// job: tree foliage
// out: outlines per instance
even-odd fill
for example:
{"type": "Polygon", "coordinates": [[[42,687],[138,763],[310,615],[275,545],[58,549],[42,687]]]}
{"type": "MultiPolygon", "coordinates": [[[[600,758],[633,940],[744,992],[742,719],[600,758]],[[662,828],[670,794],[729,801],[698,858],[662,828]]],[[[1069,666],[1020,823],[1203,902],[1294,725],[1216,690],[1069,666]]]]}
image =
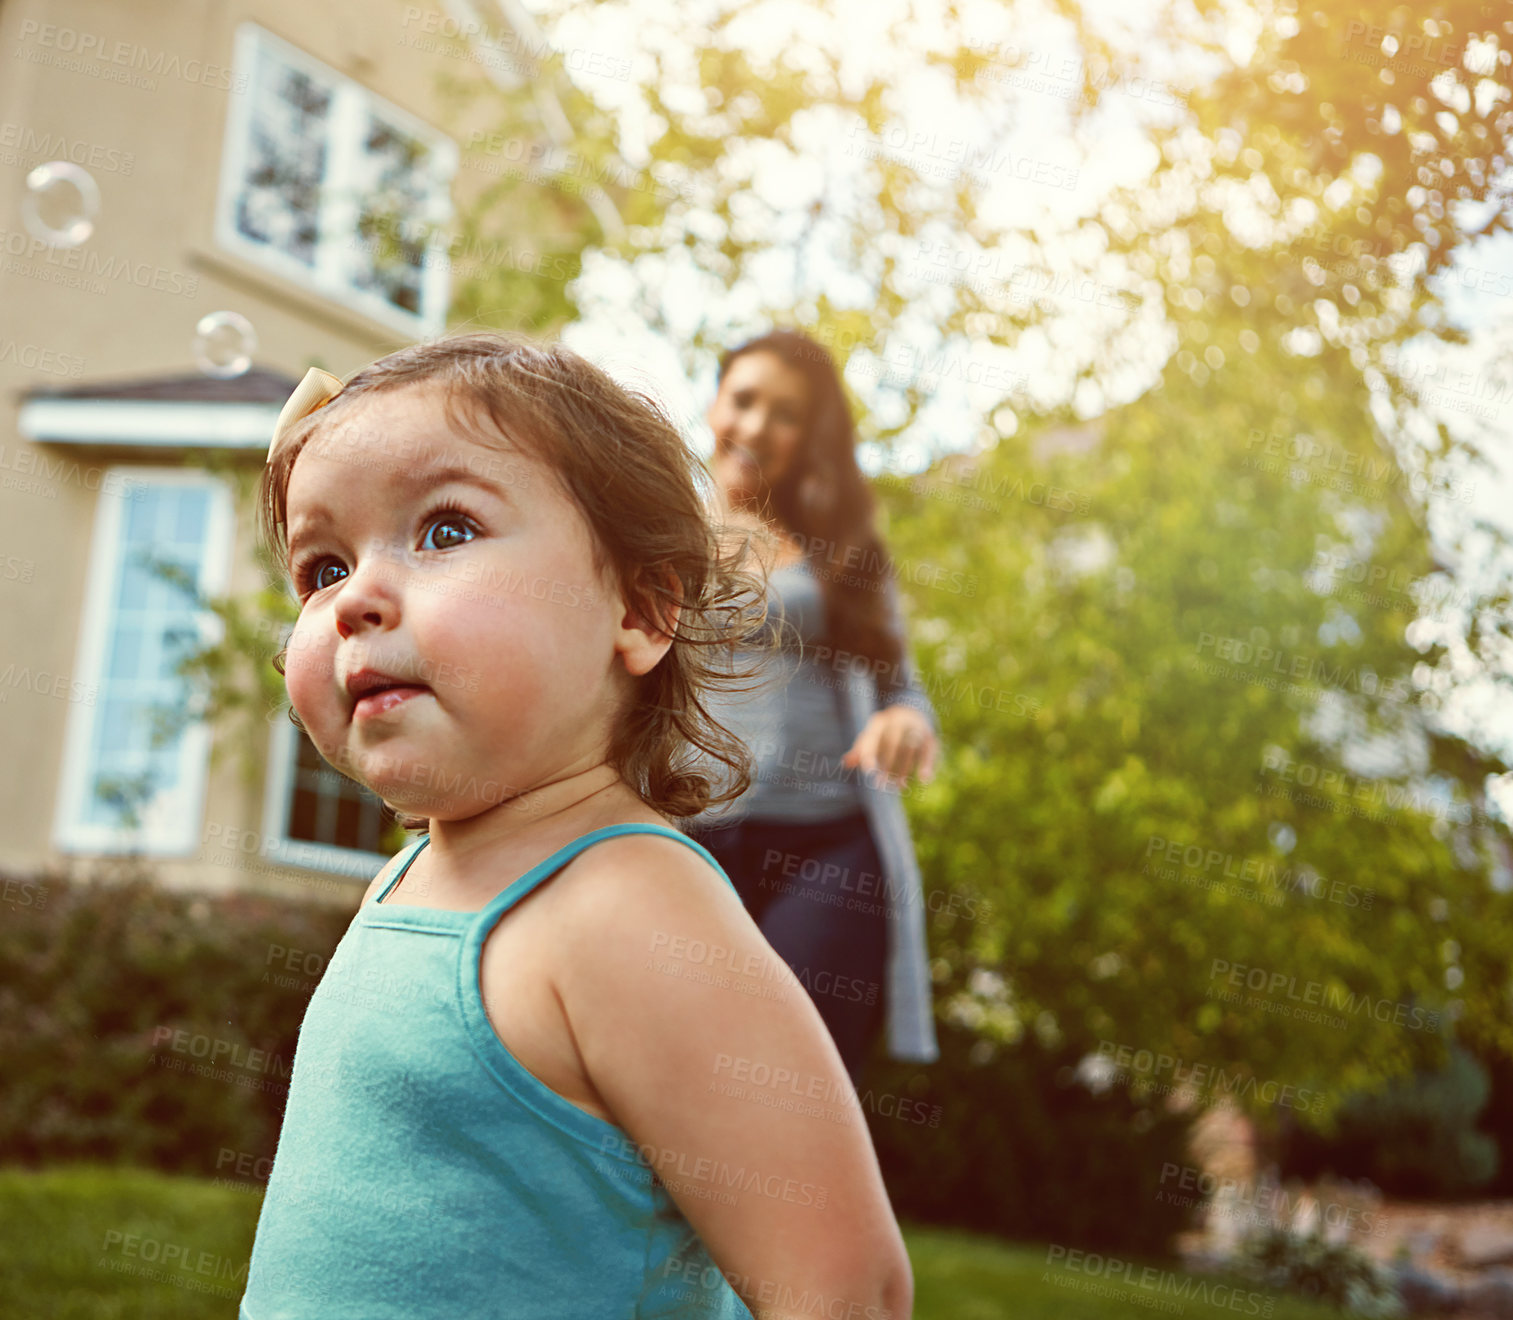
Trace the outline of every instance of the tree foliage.
{"type": "MultiPolygon", "coordinates": [[[[1507,590],[1449,566],[1473,535],[1502,544],[1463,497],[1487,479],[1475,431],[1444,424],[1446,390],[1425,390],[1422,365],[1466,337],[1447,315],[1443,283],[1476,243],[1506,228],[1513,16],[1480,0],[1424,4],[1174,1],[1121,14],[1064,0],[1044,6],[723,3],[671,14],[635,4],[551,0],[536,13],[555,50],[524,83],[455,74],[451,90],[471,162],[488,176],[460,218],[456,322],[554,330],[584,318],[673,341],[689,373],[707,377],[712,351],[773,321],[802,326],[836,351],[857,409],[911,611],[915,648],[942,715],[947,755],[939,780],[908,798],[928,886],[992,899],[993,921],[936,915],[931,932],[943,1013],[980,1030],[990,1053],[1032,1029],[1045,1047],[1145,1050],[1192,1067],[1324,1096],[1323,1119],[1349,1091],[1443,1059],[1446,1035],[1513,1057],[1508,831],[1487,802],[1488,779],[1508,769],[1483,730],[1453,727],[1446,707],[1469,671],[1501,679],[1509,651],[1507,590]],[[569,53],[599,42],[627,56],[626,79],[574,78],[569,53]],[[529,168],[505,168],[524,143],[546,143],[529,168]]],[[[1478,378],[1459,392],[1498,422],[1507,386],[1478,378]]]]}

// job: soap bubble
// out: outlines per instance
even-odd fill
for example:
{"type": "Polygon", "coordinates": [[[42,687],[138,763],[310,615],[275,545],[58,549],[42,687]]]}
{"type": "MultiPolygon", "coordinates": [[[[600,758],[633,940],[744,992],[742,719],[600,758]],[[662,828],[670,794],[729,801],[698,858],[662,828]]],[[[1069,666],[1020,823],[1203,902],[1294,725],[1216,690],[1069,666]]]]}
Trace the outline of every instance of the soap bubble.
{"type": "Polygon", "coordinates": [[[228,311],[207,313],[197,324],[193,348],[194,361],[204,374],[223,379],[234,378],[243,374],[250,368],[258,343],[256,334],[250,321],[239,313],[228,311]]]}
{"type": "Polygon", "coordinates": [[[72,248],[84,243],[94,233],[94,220],[100,209],[100,195],[97,183],[86,170],[68,161],[54,161],[37,166],[28,173],[21,209],[23,222],[31,236],[55,247],[72,248]]]}

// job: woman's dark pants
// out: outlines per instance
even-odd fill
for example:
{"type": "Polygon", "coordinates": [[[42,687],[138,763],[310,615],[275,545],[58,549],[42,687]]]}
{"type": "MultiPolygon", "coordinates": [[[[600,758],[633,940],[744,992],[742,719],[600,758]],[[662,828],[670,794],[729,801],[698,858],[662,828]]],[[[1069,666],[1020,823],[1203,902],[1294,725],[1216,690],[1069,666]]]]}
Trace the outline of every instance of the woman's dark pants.
{"type": "Polygon", "coordinates": [[[854,1086],[867,1058],[874,1034],[884,1021],[886,999],[887,909],[882,867],[862,812],[831,821],[799,822],[745,818],[733,824],[686,831],[715,857],[731,879],[746,908],[772,946],[808,990],[838,1048],[854,1086]]]}

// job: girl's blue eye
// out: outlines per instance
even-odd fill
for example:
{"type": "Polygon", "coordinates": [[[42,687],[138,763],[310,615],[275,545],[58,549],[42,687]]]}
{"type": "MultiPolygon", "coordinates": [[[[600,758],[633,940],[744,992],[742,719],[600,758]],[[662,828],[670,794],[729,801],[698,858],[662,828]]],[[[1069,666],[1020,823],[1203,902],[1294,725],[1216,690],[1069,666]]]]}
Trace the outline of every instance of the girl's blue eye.
{"type": "Polygon", "coordinates": [[[310,582],[314,590],[321,590],[335,583],[347,575],[347,568],[337,560],[327,558],[317,562],[309,577],[310,582]],[[341,577],[327,577],[328,569],[338,569],[341,577]]]}
{"type": "Polygon", "coordinates": [[[472,540],[475,536],[468,519],[456,514],[446,514],[437,517],[429,523],[421,544],[421,549],[442,550],[472,540]]]}

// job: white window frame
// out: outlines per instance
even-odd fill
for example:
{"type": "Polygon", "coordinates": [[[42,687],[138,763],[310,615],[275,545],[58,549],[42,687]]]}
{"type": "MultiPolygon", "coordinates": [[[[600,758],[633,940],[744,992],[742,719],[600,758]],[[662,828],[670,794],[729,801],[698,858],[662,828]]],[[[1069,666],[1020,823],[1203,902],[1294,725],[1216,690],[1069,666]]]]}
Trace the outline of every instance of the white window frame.
{"type": "Polygon", "coordinates": [[[435,335],[445,328],[450,292],[450,262],[445,239],[439,231],[452,217],[450,189],[460,156],[455,142],[441,132],[254,23],[239,24],[234,41],[234,70],[248,88],[247,94],[230,98],[222,157],[215,225],[216,242],[225,250],[254,263],[303,289],[313,291],[408,335],[435,335]],[[313,268],[274,248],[251,240],[236,229],[236,202],[244,181],[255,92],[257,60],[265,54],[294,67],[332,91],[323,197],[317,221],[319,232],[313,268]],[[358,254],[350,246],[357,236],[351,198],[363,115],[370,110],[430,147],[430,184],[425,219],[438,227],[421,266],[421,313],[412,315],[375,292],[354,286],[346,276],[358,254]]]}
{"type": "MultiPolygon", "coordinates": [[[[54,828],[54,844],[61,852],[140,853],[158,856],[188,856],[198,851],[209,768],[211,729],[203,720],[189,723],[180,734],[177,786],[149,802],[139,826],[98,824],[85,819],[96,776],[91,754],[101,705],[79,701],[72,703],[65,727],[63,765],[54,828]]],[[[223,593],[229,576],[235,525],[233,494],[225,481],[208,473],[177,468],[118,464],[106,467],[97,504],[77,653],[76,675],[97,694],[103,691],[107,656],[114,623],[113,610],[125,557],[119,552],[125,512],[138,486],[193,486],[211,491],[198,584],[203,596],[223,593]]],[[[198,621],[201,644],[213,643],[223,634],[221,619],[207,612],[198,621]]]]}
{"type": "Polygon", "coordinates": [[[286,709],[272,727],[268,750],[268,770],[265,779],[262,843],[262,854],[271,861],[299,869],[332,873],[361,885],[368,884],[392,855],[319,842],[291,838],[288,833],[292,804],[299,732],[289,719],[286,709]]]}

